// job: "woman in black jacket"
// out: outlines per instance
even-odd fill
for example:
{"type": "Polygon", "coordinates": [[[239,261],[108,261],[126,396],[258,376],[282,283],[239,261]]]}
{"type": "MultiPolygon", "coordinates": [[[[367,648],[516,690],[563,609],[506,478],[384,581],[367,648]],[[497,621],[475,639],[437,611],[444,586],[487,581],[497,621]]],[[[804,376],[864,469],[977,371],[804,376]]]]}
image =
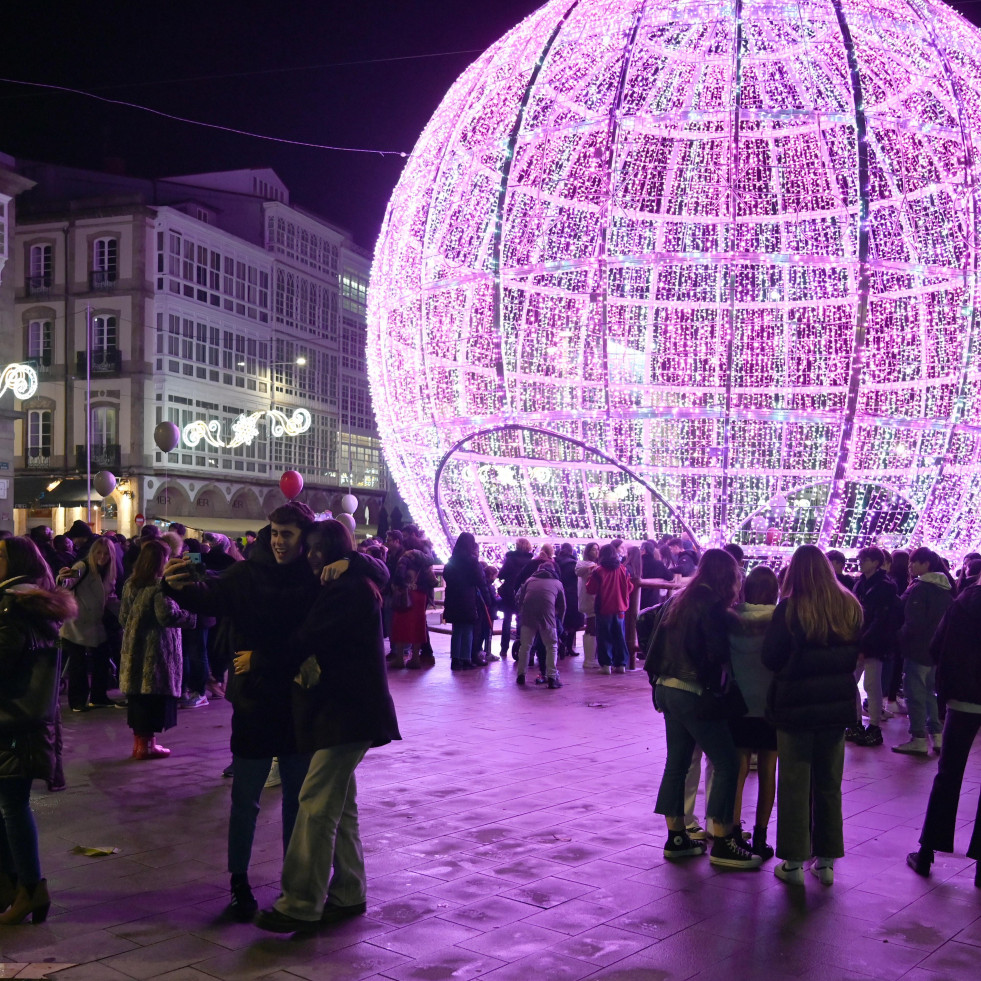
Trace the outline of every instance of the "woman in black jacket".
{"type": "Polygon", "coordinates": [[[711,864],[734,868],[758,868],[763,859],[747,850],[731,833],[739,766],[739,758],[727,720],[700,718],[698,704],[705,689],[717,690],[729,660],[728,613],[739,594],[741,575],[732,555],[720,549],[709,549],[703,554],[693,579],[678,596],[669,601],[664,611],[645,666],[654,683],[655,707],[664,714],[667,757],[654,811],[665,816],[669,835],[663,854],[668,860],[704,854],[705,843],[691,839],[685,829],[685,781],[696,745],[700,746],[715,768],[710,795],[706,805],[715,838],[710,856],[711,864]]]}
{"type": "MultiPolygon", "coordinates": [[[[309,614],[290,641],[289,667],[298,672],[292,689],[294,726],[299,751],[313,754],[300,794],[300,809],[283,865],[281,894],[274,907],[258,916],[257,926],[276,932],[294,932],[318,923],[331,923],[366,912],[366,881],[357,810],[355,770],[369,749],[400,739],[394,705],[389,692],[383,643],[381,590],[389,581],[385,563],[355,551],[349,532],[339,521],[329,520],[314,525],[307,537],[309,565],[325,581],[309,614]]],[[[251,653],[251,667],[262,667],[262,650],[251,653]]],[[[236,672],[244,666],[236,657],[236,672]]]]}
{"type": "Polygon", "coordinates": [[[464,532],[457,539],[453,547],[451,557],[442,570],[445,588],[443,617],[445,621],[451,624],[451,670],[464,670],[480,666],[479,660],[476,664],[472,658],[474,630],[482,611],[480,603],[480,592],[486,587],[486,581],[478,560],[476,540],[472,534],[464,532]]]}
{"type": "MultiPolygon", "coordinates": [[[[30,804],[30,792],[33,779],[54,781],[57,770],[58,736],[57,721],[20,730],[16,727],[0,729],[0,911],[0,925],[21,924],[29,915],[35,923],[43,922],[50,906],[46,880],[41,875],[37,830],[30,804]]],[[[76,615],[76,600],[65,590],[56,590],[49,567],[32,540],[15,537],[0,541],[0,719],[8,716],[3,700],[20,687],[30,675],[32,659],[40,649],[55,647],[60,621],[76,615]]]]}
{"type": "Polygon", "coordinates": [[[804,883],[803,863],[816,855],[812,872],[825,884],[833,884],[835,859],[844,855],[841,797],[845,729],[858,721],[858,696],[854,673],[858,658],[858,644],[862,621],[862,605],[837,581],[833,568],[819,547],[806,544],[795,551],[783,582],[782,595],[764,640],[762,663],[775,674],[768,696],[768,718],[776,726],[779,764],[776,855],[785,860],[773,870],[778,878],[791,884],[804,883]]]}
{"type": "MultiPolygon", "coordinates": [[[[907,855],[907,863],[918,875],[929,876],[935,851],[953,852],[957,812],[964,772],[973,743],[981,727],[981,648],[977,642],[981,632],[981,585],[975,584],[967,587],[953,602],[939,625],[930,648],[930,653],[937,665],[937,689],[948,705],[938,770],[933,783],[918,851],[907,855]]],[[[981,889],[981,797],[979,802],[967,855],[976,861],[975,886],[981,889]]]]}

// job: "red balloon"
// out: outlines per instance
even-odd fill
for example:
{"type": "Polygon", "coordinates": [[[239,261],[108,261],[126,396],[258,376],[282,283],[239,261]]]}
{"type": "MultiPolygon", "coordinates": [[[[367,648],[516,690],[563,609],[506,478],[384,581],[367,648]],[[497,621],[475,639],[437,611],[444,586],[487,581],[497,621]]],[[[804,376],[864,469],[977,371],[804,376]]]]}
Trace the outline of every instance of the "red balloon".
{"type": "Polygon", "coordinates": [[[289,470],[283,473],[280,479],[280,488],[285,497],[289,500],[292,500],[298,496],[303,488],[303,478],[297,471],[289,470]]]}

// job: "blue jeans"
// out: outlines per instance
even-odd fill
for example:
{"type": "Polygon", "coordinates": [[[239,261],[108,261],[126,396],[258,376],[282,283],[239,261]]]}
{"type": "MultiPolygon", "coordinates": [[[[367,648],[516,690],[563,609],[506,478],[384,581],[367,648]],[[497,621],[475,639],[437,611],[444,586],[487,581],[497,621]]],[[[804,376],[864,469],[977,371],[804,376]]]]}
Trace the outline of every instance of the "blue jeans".
{"type": "Polygon", "coordinates": [[[10,875],[15,875],[19,882],[29,885],[39,883],[41,876],[37,830],[30,804],[30,791],[32,779],[15,777],[0,779],[0,867],[10,875]]]}
{"type": "Polygon", "coordinates": [[[451,627],[451,661],[457,661],[471,664],[474,628],[474,623],[454,623],[451,627]]]}
{"type": "MultiPolygon", "coordinates": [[[[236,755],[233,758],[231,805],[228,833],[228,871],[233,874],[246,874],[249,868],[262,790],[271,768],[272,758],[251,759],[236,755]]],[[[297,817],[299,792],[305,778],[311,757],[306,753],[278,756],[282,786],[282,835],[285,856],[297,817]]]]}
{"type": "Polygon", "coordinates": [[[655,705],[664,714],[667,748],[667,757],[654,811],[667,817],[681,819],[685,813],[685,782],[697,744],[714,765],[714,774],[706,809],[708,819],[727,825],[732,823],[739,767],[739,758],[727,720],[699,720],[695,715],[696,693],[659,685],[655,689],[655,705]]]}
{"type": "Polygon", "coordinates": [[[622,612],[617,614],[595,614],[597,635],[596,652],[598,660],[601,666],[610,666],[612,653],[612,666],[625,666],[629,657],[629,653],[627,649],[625,633],[625,616],[622,612]]]}
{"type": "Polygon", "coordinates": [[[904,663],[904,688],[909,719],[909,731],[911,736],[919,738],[925,737],[928,731],[931,735],[939,734],[941,730],[936,693],[936,666],[925,665],[906,659],[904,663]]]}
{"type": "Polygon", "coordinates": [[[358,905],[366,899],[366,880],[357,809],[355,770],[371,746],[366,740],[315,751],[300,794],[298,817],[283,865],[281,894],[275,904],[277,911],[301,920],[315,922],[319,920],[325,904],[344,907],[358,905]]]}

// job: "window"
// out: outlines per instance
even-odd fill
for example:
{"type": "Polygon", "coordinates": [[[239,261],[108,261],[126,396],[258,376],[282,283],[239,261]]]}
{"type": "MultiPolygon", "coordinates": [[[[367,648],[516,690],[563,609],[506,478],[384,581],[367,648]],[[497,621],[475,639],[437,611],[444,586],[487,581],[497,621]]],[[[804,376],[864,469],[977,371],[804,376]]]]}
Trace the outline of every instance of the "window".
{"type": "Polygon", "coordinates": [[[28,291],[33,295],[47,292],[52,284],[52,245],[35,245],[30,247],[29,264],[28,291]]]}
{"type": "Polygon", "coordinates": [[[36,320],[29,323],[28,328],[27,359],[34,361],[45,367],[50,366],[52,362],[52,343],[53,327],[51,321],[36,320]]]}
{"type": "Polygon", "coordinates": [[[91,441],[94,447],[104,447],[118,445],[118,409],[113,406],[101,406],[92,408],[91,429],[91,441]]]}
{"type": "Polygon", "coordinates": [[[93,318],[92,325],[92,347],[94,351],[108,352],[117,350],[118,338],[117,317],[101,315],[93,318]]]}
{"type": "Polygon", "coordinates": [[[35,460],[49,460],[52,450],[52,412],[48,410],[29,410],[27,424],[27,450],[29,458],[35,460]]]}
{"type": "Polygon", "coordinates": [[[116,238],[99,238],[93,242],[93,255],[92,268],[94,273],[101,273],[107,282],[115,282],[117,275],[117,265],[118,243],[116,238]]]}

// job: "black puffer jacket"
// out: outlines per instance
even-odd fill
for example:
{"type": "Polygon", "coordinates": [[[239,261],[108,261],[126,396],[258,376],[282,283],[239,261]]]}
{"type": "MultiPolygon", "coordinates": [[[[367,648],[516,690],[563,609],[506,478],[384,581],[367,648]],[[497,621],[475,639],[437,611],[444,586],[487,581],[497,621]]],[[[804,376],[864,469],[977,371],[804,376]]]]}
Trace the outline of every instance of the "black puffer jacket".
{"type": "Polygon", "coordinates": [[[981,588],[981,584],[973,584],[964,589],[951,605],[937,629],[930,647],[931,658],[938,665],[937,678],[938,693],[946,700],[955,700],[981,705],[981,588]]]}
{"type": "Polygon", "coordinates": [[[478,595],[486,588],[486,579],[477,558],[467,557],[452,557],[443,568],[443,579],[445,584],[443,617],[446,622],[452,624],[476,624],[482,614],[482,607],[478,602],[478,595]]]}
{"type": "Polygon", "coordinates": [[[884,570],[880,569],[870,577],[860,577],[855,587],[855,594],[864,609],[863,625],[859,645],[861,654],[868,658],[883,659],[890,657],[897,648],[897,632],[902,623],[902,606],[895,584],[884,570]]]}
{"type": "MultiPolygon", "coordinates": [[[[0,583],[0,703],[6,692],[16,691],[30,674],[31,657],[37,649],[55,647],[60,622],[75,614],[75,599],[65,590],[46,591],[34,587],[21,576],[0,583]]],[[[14,777],[46,780],[51,783],[57,770],[56,723],[39,727],[24,735],[0,734],[0,779],[14,777]]]]}
{"type": "Polygon", "coordinates": [[[498,577],[502,584],[499,591],[502,606],[513,611],[515,610],[516,595],[518,582],[526,566],[533,559],[533,552],[513,550],[506,553],[504,561],[500,569],[498,577]]]}
{"type": "Polygon", "coordinates": [[[269,526],[262,529],[248,560],[236,563],[218,577],[176,591],[164,584],[164,592],[176,599],[181,607],[195,613],[229,617],[232,627],[232,650],[262,650],[266,652],[262,667],[240,675],[230,674],[227,696],[233,705],[231,741],[232,753],[248,758],[258,759],[296,752],[292,716],[292,670],[288,638],[291,632],[304,622],[312,607],[319,585],[304,556],[286,565],[277,564],[269,546],[269,526]]]}
{"type": "MultiPolygon", "coordinates": [[[[382,628],[380,591],[389,581],[385,563],[352,551],[347,557],[350,565],[342,576],[320,587],[309,614],[290,640],[288,666],[295,673],[302,671],[306,686],[294,683],[291,687],[294,724],[298,750],[306,753],[354,742],[367,742],[376,747],[401,738],[393,702],[388,687],[382,628]],[[316,668],[311,672],[312,664],[302,665],[309,658],[315,658],[316,668]]],[[[263,651],[253,654],[252,669],[263,667],[263,651]]]]}
{"type": "Polygon", "coordinates": [[[767,698],[767,718],[776,728],[792,731],[804,731],[824,729],[843,729],[859,723],[857,689],[854,673],[858,658],[858,645],[833,636],[825,647],[808,641],[799,629],[790,627],[787,622],[787,601],[781,601],[777,606],[763,642],[762,660],[764,665],[775,674],[767,698]]]}

